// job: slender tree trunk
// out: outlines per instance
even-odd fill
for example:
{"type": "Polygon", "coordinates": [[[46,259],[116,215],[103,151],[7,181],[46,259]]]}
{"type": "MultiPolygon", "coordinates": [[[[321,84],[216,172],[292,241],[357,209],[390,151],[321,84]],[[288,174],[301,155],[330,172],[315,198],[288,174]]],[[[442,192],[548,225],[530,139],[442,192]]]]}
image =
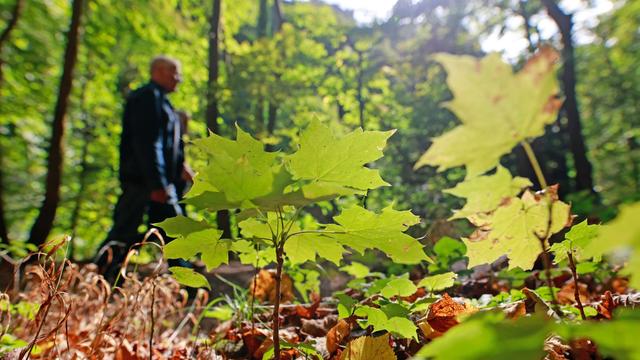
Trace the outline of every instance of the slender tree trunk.
{"type": "Polygon", "coordinates": [[[84,194],[86,190],[89,172],[90,170],[88,159],[89,151],[89,146],[94,138],[94,125],[89,120],[89,115],[86,106],[87,83],[92,79],[93,75],[90,71],[85,77],[81,89],[82,93],[79,106],[80,108],[83,126],[80,130],[80,135],[83,142],[81,150],[80,164],[79,165],[80,169],[78,177],[79,187],[75,199],[70,220],[70,230],[71,236],[69,242],[68,256],[70,260],[74,260],[75,250],[75,242],[78,225],[83,204],[85,199],[84,194]]]}
{"type": "Polygon", "coordinates": [[[559,28],[563,45],[562,56],[563,61],[562,80],[564,89],[565,101],[563,105],[563,110],[567,117],[567,125],[569,134],[570,146],[574,161],[574,165],[576,170],[575,191],[587,190],[593,192],[592,166],[587,157],[587,149],[582,134],[581,127],[580,114],[578,108],[576,90],[576,78],[574,48],[572,36],[573,34],[573,24],[572,15],[564,13],[555,0],[541,0],[551,18],[552,18],[559,28]]]}
{"type": "Polygon", "coordinates": [[[216,134],[220,133],[219,126],[217,120],[219,115],[217,94],[218,90],[219,62],[219,30],[221,10],[221,0],[213,0],[213,4],[212,13],[210,18],[209,41],[209,51],[208,56],[209,62],[207,106],[206,111],[206,121],[208,130],[216,134]]]}
{"type": "MultiPolygon", "coordinates": [[[[212,11],[210,19],[209,40],[209,63],[208,86],[207,106],[206,110],[207,126],[209,130],[215,134],[220,134],[220,130],[218,122],[219,113],[218,106],[218,87],[219,65],[219,33],[221,13],[221,4],[222,0],[213,0],[212,7],[212,11]]],[[[217,212],[216,220],[218,229],[222,230],[224,238],[231,238],[231,234],[230,215],[228,210],[221,210],[217,212]]]]}
{"type": "Polygon", "coordinates": [[[267,0],[259,0],[259,9],[257,25],[257,38],[263,38],[267,36],[268,22],[268,7],[267,0]]]}
{"type": "Polygon", "coordinates": [[[360,127],[365,131],[365,102],[363,94],[364,81],[363,64],[363,56],[364,56],[362,51],[357,51],[358,59],[358,65],[357,88],[357,98],[359,109],[359,119],[360,127]]]}
{"type": "Polygon", "coordinates": [[[34,244],[39,245],[44,243],[52,228],[60,198],[60,187],[62,175],[63,157],[63,144],[66,114],[70,95],[73,84],[73,73],[77,58],[80,27],[84,0],[73,0],[71,21],[67,37],[63,69],[57,101],[55,106],[51,139],[48,154],[46,184],[45,196],[38,215],[31,229],[29,241],[34,244]]]}
{"type": "MultiPolygon", "coordinates": [[[[270,99],[268,103],[267,122],[267,132],[270,136],[274,134],[277,125],[277,121],[278,105],[274,99],[270,99]]],[[[274,0],[273,9],[273,13],[272,32],[274,36],[281,31],[282,28],[283,18],[281,6],[279,0],[274,0]]],[[[278,83],[281,77],[281,74],[277,73],[275,75],[275,82],[278,83]]],[[[274,146],[270,144],[266,146],[268,151],[274,151],[274,146]]],[[[284,50],[281,46],[280,51],[281,57],[284,61],[284,50]]]]}
{"type": "MultiPolygon", "coordinates": [[[[0,35],[0,91],[2,87],[4,78],[3,76],[4,58],[3,51],[11,33],[15,28],[22,12],[24,5],[24,0],[17,0],[12,11],[11,17],[6,27],[0,35]]],[[[9,243],[8,227],[6,220],[4,206],[4,191],[3,172],[4,168],[2,155],[3,151],[0,142],[0,242],[7,244],[9,243]]]]}

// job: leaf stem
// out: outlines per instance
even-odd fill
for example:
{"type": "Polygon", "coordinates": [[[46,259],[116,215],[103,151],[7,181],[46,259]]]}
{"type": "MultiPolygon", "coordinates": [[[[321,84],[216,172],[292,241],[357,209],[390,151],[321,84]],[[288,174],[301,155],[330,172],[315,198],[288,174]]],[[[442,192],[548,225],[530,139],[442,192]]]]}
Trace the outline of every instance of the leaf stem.
{"type": "Polygon", "coordinates": [[[315,230],[302,230],[288,235],[287,239],[292,237],[296,235],[307,234],[346,234],[346,232],[344,231],[333,231],[315,230]]]}
{"type": "Polygon", "coordinates": [[[276,249],[276,259],[277,263],[276,272],[276,279],[275,290],[276,290],[273,313],[273,337],[272,337],[274,349],[274,359],[280,359],[279,318],[279,312],[281,292],[281,286],[282,270],[284,261],[283,254],[283,247],[284,243],[282,240],[276,249]]]}
{"type": "Polygon", "coordinates": [[[551,269],[551,261],[548,250],[546,245],[548,233],[546,237],[539,237],[543,251],[542,254],[542,259],[545,270],[545,275],[548,288],[549,287],[551,299],[551,305],[554,312],[562,319],[562,312],[559,308],[554,289],[554,285],[552,280],[551,269]]]}
{"type": "Polygon", "coordinates": [[[582,320],[587,320],[586,314],[585,314],[583,305],[580,298],[578,283],[578,279],[576,267],[572,252],[568,251],[567,255],[569,263],[569,266],[571,270],[574,281],[574,295],[582,320]]]}
{"type": "Polygon", "coordinates": [[[521,144],[532,166],[537,178],[540,185],[542,189],[546,189],[548,186],[540,165],[537,159],[533,150],[528,142],[522,140],[521,144]]]}

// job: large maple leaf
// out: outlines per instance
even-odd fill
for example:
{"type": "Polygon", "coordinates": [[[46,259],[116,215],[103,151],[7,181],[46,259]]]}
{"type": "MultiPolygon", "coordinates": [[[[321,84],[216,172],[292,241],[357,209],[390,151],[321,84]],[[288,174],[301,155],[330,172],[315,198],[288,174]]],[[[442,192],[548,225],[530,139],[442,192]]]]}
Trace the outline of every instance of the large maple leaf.
{"type": "Polygon", "coordinates": [[[433,140],[433,144],[415,165],[415,169],[427,165],[438,166],[439,171],[458,166],[465,166],[469,177],[481,174],[497,165],[501,156],[510,152],[513,147],[529,138],[533,138],[543,134],[545,125],[552,123],[561,104],[557,96],[559,90],[555,72],[558,53],[550,48],[542,48],[519,72],[514,74],[511,67],[502,60],[499,54],[492,54],[480,59],[469,56],[461,56],[445,54],[436,55],[436,60],[443,65],[448,74],[447,83],[454,97],[446,106],[458,117],[462,124],[433,140]]]}

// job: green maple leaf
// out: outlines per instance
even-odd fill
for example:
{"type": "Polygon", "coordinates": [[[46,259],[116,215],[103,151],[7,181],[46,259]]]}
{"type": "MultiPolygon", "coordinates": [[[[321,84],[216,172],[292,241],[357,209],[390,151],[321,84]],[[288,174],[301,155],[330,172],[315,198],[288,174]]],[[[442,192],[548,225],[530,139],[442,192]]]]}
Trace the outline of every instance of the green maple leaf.
{"type": "Polygon", "coordinates": [[[459,183],[453,188],[443,190],[445,192],[468,200],[462,209],[454,211],[454,215],[448,220],[459,219],[482,213],[490,212],[496,209],[504,199],[514,196],[521,192],[525,188],[533,185],[528,179],[521,177],[512,178],[508,170],[499,165],[495,174],[469,178],[464,181],[459,183]]]}
{"type": "Polygon", "coordinates": [[[307,261],[315,261],[317,257],[323,258],[332,262],[338,266],[345,250],[340,243],[334,239],[315,234],[300,234],[292,237],[288,239],[284,246],[285,253],[292,264],[301,264],[307,261]]]}
{"type": "Polygon", "coordinates": [[[248,240],[240,239],[232,242],[231,247],[232,251],[237,254],[242,264],[251,265],[257,268],[264,267],[275,262],[276,261],[274,248],[269,246],[257,246],[257,244],[248,240]]]}
{"type": "Polygon", "coordinates": [[[520,72],[514,74],[510,65],[506,64],[497,53],[479,59],[469,56],[459,56],[444,54],[436,55],[436,60],[442,64],[447,72],[447,83],[454,97],[446,106],[458,117],[462,124],[450,131],[434,139],[431,146],[415,165],[415,169],[427,165],[438,166],[439,171],[458,166],[465,166],[469,177],[481,174],[497,165],[501,156],[510,152],[513,147],[529,138],[534,138],[543,134],[545,125],[555,121],[560,102],[555,97],[559,90],[555,73],[556,67],[557,53],[549,48],[545,48],[532,58],[520,72]]]}
{"type": "Polygon", "coordinates": [[[573,226],[565,236],[565,240],[561,242],[553,244],[549,250],[554,253],[554,262],[559,263],[567,259],[567,253],[572,253],[576,261],[585,260],[583,253],[583,249],[587,248],[593,239],[595,239],[598,235],[600,225],[589,225],[585,219],[583,222],[573,226]]]}
{"type": "Polygon", "coordinates": [[[404,297],[412,295],[417,291],[417,286],[410,280],[406,278],[401,278],[394,279],[387,283],[384,287],[380,292],[381,295],[385,297],[390,298],[394,296],[399,296],[404,297]]]}
{"type": "Polygon", "coordinates": [[[181,284],[191,287],[198,288],[203,287],[212,290],[208,281],[203,275],[196,272],[192,269],[183,267],[170,267],[169,269],[177,281],[181,284]]]}
{"type": "Polygon", "coordinates": [[[388,185],[380,176],[378,170],[368,168],[364,165],[383,157],[383,152],[387,139],[396,131],[365,131],[358,129],[340,138],[336,137],[329,128],[314,120],[300,135],[300,149],[295,153],[287,157],[288,168],[295,180],[306,180],[312,183],[318,183],[336,188],[344,187],[361,190],[373,189],[388,185]]]}
{"type": "Polygon", "coordinates": [[[205,138],[194,140],[194,144],[208,156],[209,163],[202,171],[203,180],[224,195],[223,199],[228,203],[239,204],[268,194],[272,191],[274,178],[278,171],[276,159],[277,154],[264,151],[264,144],[253,138],[237,126],[237,140],[232,140],[213,134],[205,138]]]}
{"type": "Polygon", "coordinates": [[[380,309],[368,306],[361,306],[356,309],[355,315],[359,316],[366,317],[366,321],[363,321],[363,327],[372,326],[375,331],[387,331],[398,335],[403,338],[408,338],[417,339],[416,325],[409,319],[405,317],[394,316],[390,316],[380,309]]]}
{"type": "Polygon", "coordinates": [[[618,216],[610,222],[602,226],[596,239],[590,242],[585,248],[583,254],[584,258],[595,257],[599,257],[616,249],[623,248],[631,248],[631,253],[625,271],[627,273],[631,274],[630,285],[636,288],[640,288],[640,202],[632,204],[622,205],[618,216]]]}
{"type": "Polygon", "coordinates": [[[452,272],[448,272],[446,273],[440,274],[427,277],[423,279],[418,283],[418,287],[425,287],[429,292],[440,291],[450,287],[454,285],[454,282],[457,277],[457,274],[452,272]]]}
{"type": "Polygon", "coordinates": [[[446,360],[450,359],[473,360],[483,360],[487,359],[502,360],[520,359],[525,360],[541,359],[545,353],[543,347],[544,341],[552,331],[553,323],[545,321],[542,316],[522,317],[512,321],[506,321],[503,313],[482,312],[472,316],[460,324],[450,329],[441,337],[435,339],[426,345],[416,354],[415,359],[423,359],[446,360]]]}
{"type": "Polygon", "coordinates": [[[360,278],[363,279],[371,273],[371,270],[365,265],[361,263],[356,262],[352,262],[348,265],[344,266],[340,268],[340,270],[345,272],[350,275],[356,278],[360,278]]]}
{"type": "Polygon", "coordinates": [[[286,157],[286,167],[276,153],[265,152],[261,142],[253,138],[239,128],[237,130],[237,140],[229,140],[213,134],[206,138],[194,141],[195,145],[209,156],[209,164],[198,171],[194,186],[190,191],[185,202],[198,208],[214,211],[233,208],[275,210],[287,205],[302,207],[308,204],[354,194],[365,194],[367,190],[388,184],[381,179],[378,170],[370,169],[364,165],[381,157],[387,139],[394,131],[381,132],[357,130],[341,138],[334,137],[330,130],[317,122],[313,122],[301,135],[300,149],[295,153],[286,157]]]}
{"type": "Polygon", "coordinates": [[[210,270],[228,261],[228,252],[230,248],[230,243],[220,239],[222,232],[214,228],[204,221],[196,221],[183,216],[177,216],[163,221],[154,225],[163,229],[168,236],[175,237],[175,239],[167,243],[163,249],[164,257],[169,259],[178,258],[188,259],[200,254],[202,260],[209,270],[210,270]]]}
{"type": "Polygon", "coordinates": [[[540,237],[549,236],[563,229],[568,223],[570,218],[569,205],[557,200],[552,202],[550,213],[548,196],[537,196],[528,191],[523,194],[522,198],[512,198],[508,204],[500,207],[486,219],[487,223],[476,231],[475,240],[464,239],[469,259],[469,267],[492,262],[506,254],[509,258],[509,268],[519,267],[524,270],[531,269],[537,257],[542,251],[540,237]]]}
{"type": "Polygon", "coordinates": [[[410,264],[418,263],[422,261],[433,261],[424,253],[423,246],[419,241],[404,233],[408,227],[419,223],[419,218],[409,211],[398,211],[388,207],[377,213],[370,211],[359,206],[354,206],[344,210],[341,214],[333,218],[337,224],[328,224],[325,229],[328,233],[321,235],[335,239],[340,243],[361,253],[368,249],[376,249],[381,251],[397,263],[410,264]]]}
{"type": "Polygon", "coordinates": [[[211,225],[204,221],[196,221],[184,216],[180,215],[175,217],[169,218],[161,222],[152,224],[163,229],[166,234],[171,237],[183,237],[188,235],[193,232],[205,230],[214,228],[211,225]]]}

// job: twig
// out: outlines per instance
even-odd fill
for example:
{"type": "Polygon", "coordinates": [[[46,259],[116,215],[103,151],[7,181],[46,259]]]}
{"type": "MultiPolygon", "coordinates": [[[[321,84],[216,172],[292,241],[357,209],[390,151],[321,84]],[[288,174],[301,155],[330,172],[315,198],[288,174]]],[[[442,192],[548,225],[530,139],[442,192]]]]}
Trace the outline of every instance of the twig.
{"type": "Polygon", "coordinates": [[[579,295],[578,279],[576,267],[573,256],[572,252],[568,251],[567,255],[569,262],[569,266],[571,270],[573,276],[574,282],[574,295],[582,320],[587,320],[587,318],[579,295]]]}
{"type": "Polygon", "coordinates": [[[542,237],[534,231],[534,235],[540,240],[542,251],[542,258],[545,270],[545,275],[548,288],[549,286],[551,297],[551,303],[553,310],[558,316],[562,317],[562,313],[559,309],[554,290],[551,273],[551,262],[548,251],[547,244],[548,238],[550,237],[553,217],[553,204],[554,200],[549,193],[548,186],[540,165],[534,152],[529,143],[523,140],[521,144],[533,168],[544,195],[547,199],[548,205],[548,218],[545,233],[542,237]]]}
{"type": "Polygon", "coordinates": [[[540,165],[537,159],[533,150],[528,142],[522,140],[521,144],[532,166],[538,180],[542,189],[546,189],[548,186],[540,165]]]}
{"type": "Polygon", "coordinates": [[[155,297],[156,285],[155,277],[152,281],[151,307],[150,313],[151,317],[150,333],[149,340],[149,360],[153,360],[153,340],[155,323],[154,310],[155,297]]]}

